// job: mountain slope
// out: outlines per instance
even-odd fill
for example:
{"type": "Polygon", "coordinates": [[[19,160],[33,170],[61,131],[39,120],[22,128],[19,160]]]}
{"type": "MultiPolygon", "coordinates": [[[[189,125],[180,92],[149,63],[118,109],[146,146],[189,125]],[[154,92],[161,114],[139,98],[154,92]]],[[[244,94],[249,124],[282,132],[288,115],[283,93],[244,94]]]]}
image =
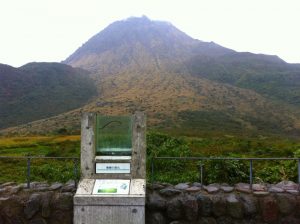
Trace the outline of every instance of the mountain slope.
{"type": "Polygon", "coordinates": [[[0,128],[18,125],[39,119],[59,114],[84,105],[90,98],[96,94],[96,89],[92,81],[88,76],[88,72],[81,69],[75,69],[70,66],[57,63],[31,63],[18,68],[14,68],[7,65],[0,65],[0,103],[1,107],[0,114],[0,128]]]}
{"type": "MultiPolygon", "coordinates": [[[[290,106],[295,106],[300,97],[300,93],[297,87],[299,82],[294,82],[295,88],[291,88],[289,79],[293,76],[293,80],[298,79],[296,67],[286,63],[276,56],[260,55],[236,52],[218,45],[212,42],[205,42],[193,39],[168,23],[154,21],[144,18],[131,18],[127,20],[115,22],[93,37],[69,57],[65,62],[77,66],[94,71],[96,80],[100,80],[98,87],[101,94],[98,101],[109,102],[119,97],[118,103],[108,104],[112,109],[106,113],[113,113],[119,105],[128,104],[144,110],[151,114],[150,119],[154,117],[163,117],[163,127],[175,125],[188,127],[192,124],[202,127],[195,115],[202,117],[201,122],[205,123],[205,119],[209,120],[206,129],[217,125],[227,120],[224,130],[228,127],[237,129],[265,130],[273,132],[280,130],[292,130],[298,127],[299,114],[290,106]],[[192,93],[188,98],[181,96],[179,91],[192,93]],[[175,83],[177,91],[169,91],[171,83],[175,83]],[[285,100],[285,104],[278,105],[274,100],[285,100]],[[230,93],[234,86],[239,87],[234,95],[230,93]],[[209,82],[203,78],[218,82],[219,84],[209,82]],[[232,127],[230,123],[235,124],[235,120],[240,124],[232,127]],[[200,89],[210,89],[203,94],[200,89]],[[188,82],[190,86],[184,86],[183,82],[188,82]],[[257,92],[240,89],[242,88],[250,89],[257,92]],[[198,82],[202,83],[201,87],[197,86],[198,82]],[[261,99],[256,101],[252,99],[255,94],[254,99],[261,99]],[[287,82],[280,83],[283,79],[287,82]],[[172,121],[167,124],[166,120],[172,121]],[[194,75],[193,79],[189,74],[194,75]],[[204,97],[207,100],[201,101],[204,97]],[[245,107],[250,109],[245,111],[245,107]],[[173,110],[173,115],[169,112],[173,110]]],[[[96,110],[95,107],[88,107],[92,110],[96,110]]],[[[107,105],[99,103],[98,105],[107,105]]]]}
{"type": "Polygon", "coordinates": [[[182,75],[166,73],[162,73],[140,74],[138,75],[129,73],[113,75],[102,80],[102,95],[90,103],[83,107],[55,117],[49,118],[6,130],[6,131],[27,134],[33,130],[40,133],[49,132],[54,132],[63,127],[69,130],[79,130],[80,126],[80,115],[84,112],[95,112],[103,114],[119,115],[120,114],[129,114],[137,110],[141,110],[146,112],[148,117],[148,124],[150,128],[173,131],[184,134],[199,134],[199,132],[210,132],[248,134],[269,133],[280,134],[284,133],[289,134],[295,134],[295,130],[299,130],[300,127],[299,118],[286,108],[279,107],[253,91],[239,88],[229,85],[221,84],[204,79],[200,79],[186,74],[182,75]],[[46,123],[47,129],[44,128],[46,123]]]}
{"type": "Polygon", "coordinates": [[[203,131],[227,133],[261,133],[292,134],[299,133],[300,125],[300,115],[297,109],[297,102],[292,98],[298,94],[294,89],[286,96],[288,100],[279,103],[281,95],[271,94],[278,89],[288,90],[291,86],[279,83],[272,75],[276,72],[281,79],[287,74],[294,72],[296,84],[298,79],[297,75],[298,69],[297,65],[291,65],[274,56],[260,55],[236,52],[218,45],[212,42],[205,42],[193,39],[167,22],[155,21],[142,17],[115,22],[89,40],[63,62],[75,67],[79,67],[89,70],[98,90],[98,95],[82,107],[56,116],[6,130],[3,132],[11,132],[28,133],[33,130],[39,132],[55,131],[61,128],[65,128],[78,131],[80,123],[79,117],[82,112],[92,111],[97,113],[114,115],[131,113],[136,110],[146,111],[149,127],[184,133],[191,133],[196,134],[203,131]],[[270,85],[268,90],[258,84],[266,77],[265,83],[270,85]]]}
{"type": "Polygon", "coordinates": [[[109,74],[114,74],[129,71],[139,72],[143,71],[164,70],[182,72],[186,68],[182,66],[182,61],[198,52],[204,55],[220,55],[234,51],[220,46],[211,42],[209,43],[193,39],[169,23],[158,21],[153,21],[145,17],[137,18],[133,17],[125,20],[114,22],[105,29],[94,36],[84,44],[63,62],[76,67],[80,67],[102,75],[109,74]]]}
{"type": "Polygon", "coordinates": [[[188,67],[190,73],[201,78],[205,78],[222,83],[226,83],[237,86],[237,87],[251,89],[272,99],[287,103],[294,106],[300,107],[300,65],[294,64],[288,64],[276,56],[260,55],[249,53],[235,53],[237,52],[215,57],[211,57],[200,55],[193,57],[186,62],[186,67],[188,67]]]}

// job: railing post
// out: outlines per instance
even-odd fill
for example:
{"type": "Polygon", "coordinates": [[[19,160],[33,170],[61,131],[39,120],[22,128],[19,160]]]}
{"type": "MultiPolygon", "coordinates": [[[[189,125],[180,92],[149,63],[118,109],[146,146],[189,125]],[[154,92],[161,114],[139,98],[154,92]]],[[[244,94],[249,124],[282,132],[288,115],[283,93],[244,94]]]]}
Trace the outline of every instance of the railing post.
{"type": "Polygon", "coordinates": [[[203,187],[203,165],[201,160],[200,169],[200,176],[201,190],[203,187]]]}
{"type": "Polygon", "coordinates": [[[253,161],[254,160],[250,159],[250,166],[249,171],[250,173],[249,178],[250,186],[250,190],[252,190],[253,180],[253,161]]]}
{"type": "Polygon", "coordinates": [[[154,159],[152,156],[151,161],[151,181],[153,187],[154,181],[154,159]]]}
{"type": "Polygon", "coordinates": [[[300,159],[298,159],[298,190],[300,193],[300,159]]]}
{"type": "Polygon", "coordinates": [[[27,159],[27,187],[29,190],[30,186],[30,178],[31,164],[31,159],[29,156],[27,159]]]}
{"type": "Polygon", "coordinates": [[[74,178],[75,188],[77,188],[77,183],[78,181],[77,176],[78,171],[77,167],[78,169],[77,163],[77,159],[75,159],[73,160],[74,166],[74,178]]]}

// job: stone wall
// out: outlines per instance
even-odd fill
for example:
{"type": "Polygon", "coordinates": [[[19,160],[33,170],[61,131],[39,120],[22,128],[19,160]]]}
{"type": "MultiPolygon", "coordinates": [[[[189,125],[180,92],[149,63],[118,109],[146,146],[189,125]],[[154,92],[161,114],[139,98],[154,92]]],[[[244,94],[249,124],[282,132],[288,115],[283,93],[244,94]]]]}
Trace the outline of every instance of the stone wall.
{"type": "MultiPolygon", "coordinates": [[[[204,224],[212,224],[251,223],[255,224],[272,223],[300,224],[300,197],[297,184],[288,181],[273,185],[254,184],[252,192],[248,184],[239,184],[233,186],[214,184],[202,187],[199,183],[188,184],[182,183],[174,186],[167,184],[158,184],[148,185],[147,190],[146,213],[146,220],[147,224],[183,224],[187,223],[204,224]]],[[[73,215],[73,197],[75,190],[75,183],[71,181],[65,184],[57,183],[52,184],[42,183],[31,183],[32,188],[27,190],[25,184],[18,185],[14,183],[7,183],[0,185],[0,224],[67,224],[72,223],[73,215]]]]}
{"type": "Polygon", "coordinates": [[[147,224],[185,224],[189,223],[202,224],[261,224],[265,223],[300,224],[300,197],[297,184],[288,181],[272,185],[254,184],[251,192],[249,184],[238,184],[233,187],[226,185],[213,184],[201,187],[200,183],[188,184],[182,183],[174,186],[166,184],[156,184],[148,186],[147,193],[147,224]]]}
{"type": "Polygon", "coordinates": [[[73,197],[75,190],[75,185],[73,181],[71,181],[65,184],[55,183],[50,185],[46,183],[31,183],[31,189],[26,189],[26,184],[17,185],[14,183],[7,183],[0,185],[0,224],[67,224],[72,223],[73,217],[73,197]]]}

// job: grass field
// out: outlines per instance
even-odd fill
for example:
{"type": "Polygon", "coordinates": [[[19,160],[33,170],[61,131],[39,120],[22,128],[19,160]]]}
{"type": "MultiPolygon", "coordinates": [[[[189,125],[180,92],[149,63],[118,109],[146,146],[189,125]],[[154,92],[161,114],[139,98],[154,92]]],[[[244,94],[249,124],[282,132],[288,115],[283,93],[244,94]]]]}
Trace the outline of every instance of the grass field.
{"type": "MultiPolygon", "coordinates": [[[[150,161],[153,156],[190,156],[213,157],[219,156],[230,157],[300,157],[300,140],[268,136],[246,137],[227,135],[196,137],[172,136],[165,134],[154,132],[148,132],[147,137],[148,178],[150,181],[150,161]]],[[[80,136],[75,135],[73,136],[41,136],[0,138],[0,156],[39,156],[40,158],[31,160],[31,181],[44,181],[53,182],[57,181],[64,182],[74,178],[74,160],[43,159],[42,157],[80,157],[80,136]]],[[[178,182],[199,181],[199,163],[195,162],[156,161],[156,171],[155,180],[174,183],[178,182]],[[177,172],[187,170],[186,172],[177,172]]],[[[246,162],[205,162],[206,176],[206,182],[229,182],[248,181],[249,164],[246,162]]],[[[284,179],[297,180],[297,167],[295,162],[285,161],[279,161],[277,162],[262,162],[254,164],[254,174],[256,182],[277,182],[284,179]]],[[[27,159],[0,159],[0,183],[9,181],[26,182],[27,164],[27,159]]],[[[76,175],[80,175],[77,171],[76,175]]]]}
{"type": "MultiPolygon", "coordinates": [[[[56,157],[60,156],[67,157],[79,157],[80,153],[80,136],[35,136],[33,137],[20,137],[0,138],[0,156],[37,156],[42,158],[40,159],[31,159],[31,181],[49,181],[51,182],[60,181],[64,182],[74,178],[74,160],[62,160],[50,159],[46,160],[41,157],[56,157]]],[[[21,182],[26,182],[27,166],[27,159],[0,159],[0,167],[1,173],[0,178],[0,182],[12,181],[21,182]]]]}

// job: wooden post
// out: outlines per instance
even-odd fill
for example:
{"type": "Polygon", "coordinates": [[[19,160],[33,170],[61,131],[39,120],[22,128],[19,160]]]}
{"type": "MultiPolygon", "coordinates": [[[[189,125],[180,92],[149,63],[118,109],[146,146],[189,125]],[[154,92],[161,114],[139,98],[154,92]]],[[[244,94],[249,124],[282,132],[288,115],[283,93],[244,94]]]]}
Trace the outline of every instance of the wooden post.
{"type": "Polygon", "coordinates": [[[133,116],[133,123],[132,144],[132,156],[131,173],[132,179],[146,179],[146,118],[144,113],[142,112],[136,112],[133,116]]]}
{"type": "Polygon", "coordinates": [[[87,178],[91,178],[93,176],[94,170],[95,145],[95,117],[96,117],[94,113],[84,113],[82,117],[81,124],[81,179],[87,178]]]}

